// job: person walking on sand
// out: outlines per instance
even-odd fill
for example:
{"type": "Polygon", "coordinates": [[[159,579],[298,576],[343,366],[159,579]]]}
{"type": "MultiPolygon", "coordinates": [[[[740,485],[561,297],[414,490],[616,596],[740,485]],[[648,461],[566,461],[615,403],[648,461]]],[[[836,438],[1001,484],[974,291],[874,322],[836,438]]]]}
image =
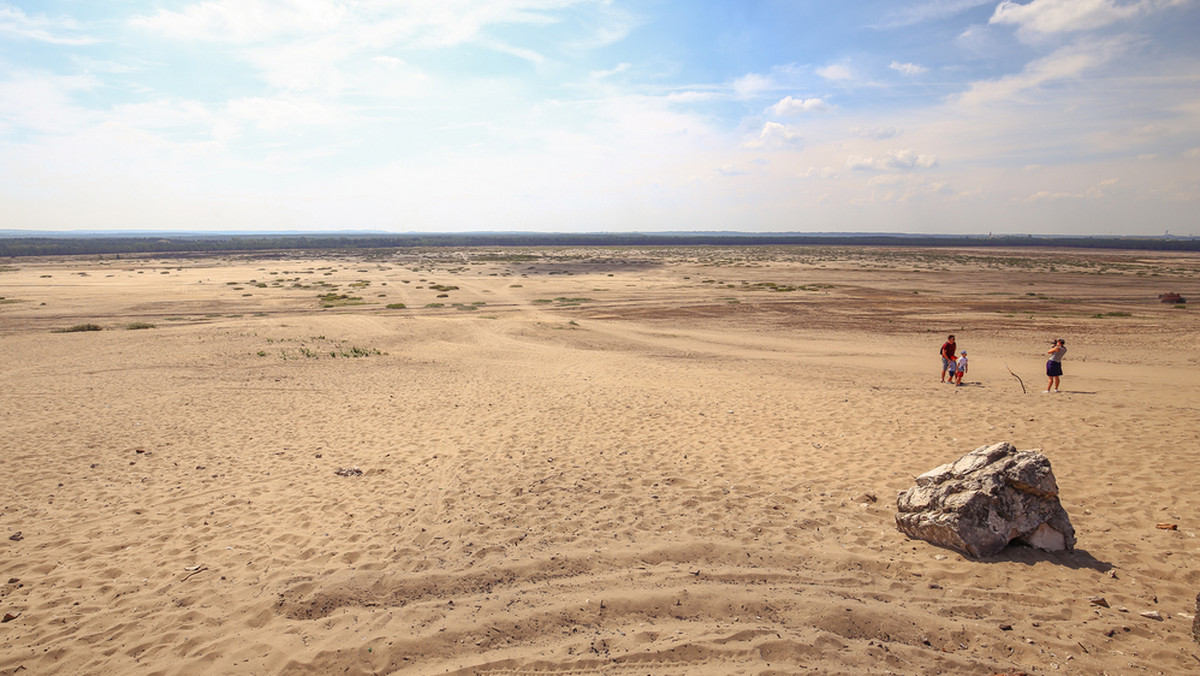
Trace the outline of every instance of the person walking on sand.
{"type": "Polygon", "coordinates": [[[1062,375],[1062,360],[1066,353],[1065,340],[1060,338],[1053,341],[1051,349],[1047,352],[1049,358],[1046,364],[1046,371],[1048,378],[1046,393],[1052,392],[1057,393],[1059,392],[1060,379],[1062,375]]]}
{"type": "Polygon", "coordinates": [[[956,362],[955,381],[956,386],[962,386],[962,379],[968,368],[968,362],[967,353],[964,349],[961,353],[961,355],[956,362]]]}
{"type": "Polygon", "coordinates": [[[942,366],[941,383],[949,382],[953,382],[953,373],[956,360],[956,347],[955,336],[951,334],[941,348],[940,354],[942,361],[942,366]],[[951,380],[947,381],[947,373],[951,372],[951,380]]]}

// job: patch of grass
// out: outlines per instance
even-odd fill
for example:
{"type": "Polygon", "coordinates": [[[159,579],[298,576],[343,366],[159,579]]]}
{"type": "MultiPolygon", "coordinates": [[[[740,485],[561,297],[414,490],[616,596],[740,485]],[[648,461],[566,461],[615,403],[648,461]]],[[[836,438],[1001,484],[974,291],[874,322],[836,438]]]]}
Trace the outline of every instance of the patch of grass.
{"type": "Polygon", "coordinates": [[[429,303],[424,306],[427,308],[440,308],[445,307],[445,304],[437,302],[432,302],[434,303],[429,303]]]}
{"type": "Polygon", "coordinates": [[[53,333],[66,333],[75,332],[98,331],[104,330],[98,324],[90,323],[73,325],[72,327],[56,329],[52,330],[53,333]]]}
{"type": "Polygon", "coordinates": [[[352,296],[346,294],[328,293],[319,297],[321,304],[323,308],[337,307],[364,304],[362,297],[352,296]]]}
{"type": "Polygon", "coordinates": [[[153,323],[140,322],[134,322],[129,324],[125,328],[128,330],[135,330],[152,329],[157,327],[153,323]]]}
{"type": "Polygon", "coordinates": [[[429,288],[435,290],[443,292],[447,292],[460,289],[458,286],[438,284],[430,285],[429,284],[429,288]]]}
{"type": "Polygon", "coordinates": [[[388,309],[406,309],[406,305],[403,303],[392,303],[385,306],[388,309]]]}
{"type": "Polygon", "coordinates": [[[475,261],[521,262],[539,260],[542,256],[527,254],[480,254],[472,257],[475,261]]]}
{"type": "Polygon", "coordinates": [[[369,348],[351,347],[337,351],[332,351],[329,353],[331,358],[359,358],[385,354],[377,349],[369,348]]]}

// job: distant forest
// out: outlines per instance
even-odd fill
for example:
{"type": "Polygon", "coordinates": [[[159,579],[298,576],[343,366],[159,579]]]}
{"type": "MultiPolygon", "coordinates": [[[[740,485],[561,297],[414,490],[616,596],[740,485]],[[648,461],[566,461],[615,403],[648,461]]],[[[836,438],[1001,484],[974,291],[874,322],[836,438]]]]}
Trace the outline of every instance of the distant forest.
{"type": "Polygon", "coordinates": [[[296,235],[274,236],[250,235],[108,236],[0,237],[0,257],[119,254],[246,252],[276,250],[361,250],[391,248],[476,247],[663,246],[743,246],[804,245],[944,248],[953,247],[985,247],[990,248],[1045,247],[1174,251],[1200,251],[1200,239],[1183,238],[1011,236],[944,236],[865,234],[814,235],[796,234],[715,234],[693,233],[667,234],[605,233],[580,234],[499,233],[474,234],[346,235],[296,235]]]}

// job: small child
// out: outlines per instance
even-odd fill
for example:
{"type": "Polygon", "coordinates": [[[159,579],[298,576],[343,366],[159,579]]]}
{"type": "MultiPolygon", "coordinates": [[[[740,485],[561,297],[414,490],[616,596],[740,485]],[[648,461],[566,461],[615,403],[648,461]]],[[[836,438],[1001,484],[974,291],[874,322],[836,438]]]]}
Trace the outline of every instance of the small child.
{"type": "Polygon", "coordinates": [[[955,365],[955,374],[954,374],[956,386],[961,386],[963,375],[968,371],[968,362],[967,353],[964,349],[961,354],[955,365]]]}

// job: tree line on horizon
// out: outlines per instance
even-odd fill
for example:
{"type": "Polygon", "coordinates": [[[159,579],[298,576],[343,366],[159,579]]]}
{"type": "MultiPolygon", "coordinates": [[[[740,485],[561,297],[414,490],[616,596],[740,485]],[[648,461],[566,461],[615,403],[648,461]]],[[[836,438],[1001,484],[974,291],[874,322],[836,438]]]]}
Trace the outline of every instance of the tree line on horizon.
{"type": "Polygon", "coordinates": [[[139,237],[129,236],[29,237],[0,238],[0,257],[121,254],[252,252],[278,250],[354,250],[400,248],[524,247],[551,246],[761,246],[784,245],[811,246],[869,246],[943,248],[964,247],[1009,248],[1018,247],[1053,247],[1172,251],[1200,251],[1200,239],[1177,239],[1142,237],[1072,237],[1019,235],[991,236],[865,235],[731,234],[727,235],[615,233],[561,234],[520,233],[508,234],[482,233],[475,234],[375,235],[306,235],[266,236],[255,235],[139,237]]]}

